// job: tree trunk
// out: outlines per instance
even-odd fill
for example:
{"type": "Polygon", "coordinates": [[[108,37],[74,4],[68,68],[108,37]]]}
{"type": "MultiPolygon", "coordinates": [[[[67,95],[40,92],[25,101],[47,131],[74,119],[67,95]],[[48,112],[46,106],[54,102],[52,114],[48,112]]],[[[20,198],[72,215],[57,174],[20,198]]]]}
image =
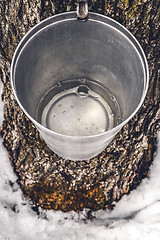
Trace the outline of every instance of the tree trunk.
{"type": "Polygon", "coordinates": [[[2,98],[5,104],[4,111],[5,119],[1,128],[1,132],[4,142],[4,146],[8,149],[11,162],[18,177],[18,181],[25,196],[27,196],[37,205],[49,209],[68,211],[73,210],[78,211],[84,208],[89,208],[93,210],[108,208],[112,208],[114,201],[118,201],[123,195],[128,193],[138,185],[144,177],[148,175],[150,165],[153,159],[153,154],[156,148],[156,141],[157,133],[160,128],[160,110],[159,87],[160,39],[159,19],[160,13],[160,0],[127,0],[89,1],[89,10],[106,15],[115,19],[131,31],[140,43],[146,54],[149,66],[150,78],[150,83],[148,92],[143,105],[138,112],[129,123],[125,125],[106,149],[100,154],[92,160],[80,161],[76,162],[60,158],[48,148],[43,140],[34,126],[21,110],[16,101],[12,92],[10,82],[10,66],[12,57],[17,45],[21,39],[28,31],[32,27],[41,20],[58,13],[76,9],[75,1],[69,0],[63,0],[59,1],[55,0],[42,1],[34,0],[1,0],[0,5],[0,54],[1,58],[0,67],[0,75],[4,86],[2,98]]]}

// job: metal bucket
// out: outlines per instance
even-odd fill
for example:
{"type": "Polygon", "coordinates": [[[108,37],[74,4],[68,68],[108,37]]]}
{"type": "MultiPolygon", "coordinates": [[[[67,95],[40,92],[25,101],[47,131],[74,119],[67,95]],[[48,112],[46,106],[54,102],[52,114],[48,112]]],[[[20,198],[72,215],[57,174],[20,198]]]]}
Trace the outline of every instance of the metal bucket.
{"type": "Polygon", "coordinates": [[[130,32],[119,23],[108,17],[93,13],[89,13],[87,21],[81,21],[77,20],[76,11],[56,15],[41,22],[28,32],[18,45],[12,61],[11,72],[11,80],[14,93],[20,106],[37,128],[49,147],[60,156],[67,159],[76,160],[80,160],[89,159],[99,154],[110,142],[117,133],[133,116],[138,110],[142,104],[146,94],[149,80],[148,67],[145,55],[140,45],[130,32]]]}

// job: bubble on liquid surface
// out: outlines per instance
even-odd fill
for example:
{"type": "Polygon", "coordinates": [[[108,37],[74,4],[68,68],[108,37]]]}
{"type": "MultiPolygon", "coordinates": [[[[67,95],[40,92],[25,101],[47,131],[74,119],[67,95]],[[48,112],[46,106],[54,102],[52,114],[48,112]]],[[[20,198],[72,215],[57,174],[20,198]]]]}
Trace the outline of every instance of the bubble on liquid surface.
{"type": "Polygon", "coordinates": [[[111,99],[112,101],[116,101],[116,100],[115,96],[111,95],[111,99]]]}
{"type": "Polygon", "coordinates": [[[86,79],[84,78],[80,80],[82,83],[86,83],[86,79]]]}
{"type": "Polygon", "coordinates": [[[59,87],[63,86],[62,85],[62,82],[58,82],[57,85],[59,87]]]}

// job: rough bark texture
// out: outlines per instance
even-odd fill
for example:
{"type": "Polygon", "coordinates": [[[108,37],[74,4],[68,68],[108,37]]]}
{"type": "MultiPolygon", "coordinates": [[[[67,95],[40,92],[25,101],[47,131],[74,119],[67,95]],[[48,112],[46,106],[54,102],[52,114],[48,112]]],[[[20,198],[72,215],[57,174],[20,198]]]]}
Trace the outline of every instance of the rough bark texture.
{"type": "Polygon", "coordinates": [[[148,175],[149,167],[153,159],[153,154],[156,147],[156,139],[157,133],[160,128],[160,110],[159,87],[160,39],[159,19],[160,13],[160,0],[127,0],[89,1],[89,10],[107,15],[117,20],[130,30],[138,40],[143,48],[146,54],[149,66],[150,76],[150,83],[148,93],[143,105],[134,117],[121,131],[101,154],[93,159],[80,162],[74,162],[69,160],[65,160],[59,157],[48,148],[33,124],[27,118],[17,104],[13,95],[10,84],[10,66],[12,57],[18,43],[28,30],[41,20],[60,12],[74,10],[76,6],[75,1],[69,0],[54,1],[54,0],[41,1],[35,0],[0,0],[0,76],[4,86],[2,98],[5,104],[4,113],[5,118],[1,131],[5,146],[9,152],[9,157],[17,174],[19,183],[25,195],[29,197],[36,205],[49,209],[60,209],[64,211],[76,210],[77,211],[87,207],[93,210],[104,208],[112,208],[114,201],[118,201],[124,194],[128,193],[139,184],[142,179],[148,175]]]}

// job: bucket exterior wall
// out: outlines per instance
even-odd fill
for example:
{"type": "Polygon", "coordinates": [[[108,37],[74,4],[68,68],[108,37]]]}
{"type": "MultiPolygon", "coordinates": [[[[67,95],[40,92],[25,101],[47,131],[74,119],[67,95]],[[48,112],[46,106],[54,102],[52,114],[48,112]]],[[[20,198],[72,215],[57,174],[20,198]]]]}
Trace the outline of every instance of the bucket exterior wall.
{"type": "Polygon", "coordinates": [[[99,154],[110,142],[120,130],[134,115],[143,103],[148,88],[149,80],[148,66],[145,55],[140,45],[131,33],[121,25],[112,19],[105,16],[93,13],[89,13],[87,22],[81,22],[76,19],[76,12],[68,12],[70,13],[59,14],[45,20],[40,23],[28,32],[18,45],[12,61],[11,70],[11,80],[13,91],[20,106],[25,113],[35,125],[46,142],[49,147],[56,153],[64,158],[74,160],[84,160],[89,159],[99,154]],[[57,133],[41,125],[36,116],[36,110],[40,100],[47,90],[60,81],[71,79],[84,78],[92,79],[97,82],[110,89],[115,95],[119,103],[122,114],[122,121],[112,129],[102,133],[91,136],[69,136],[57,133]]]}

